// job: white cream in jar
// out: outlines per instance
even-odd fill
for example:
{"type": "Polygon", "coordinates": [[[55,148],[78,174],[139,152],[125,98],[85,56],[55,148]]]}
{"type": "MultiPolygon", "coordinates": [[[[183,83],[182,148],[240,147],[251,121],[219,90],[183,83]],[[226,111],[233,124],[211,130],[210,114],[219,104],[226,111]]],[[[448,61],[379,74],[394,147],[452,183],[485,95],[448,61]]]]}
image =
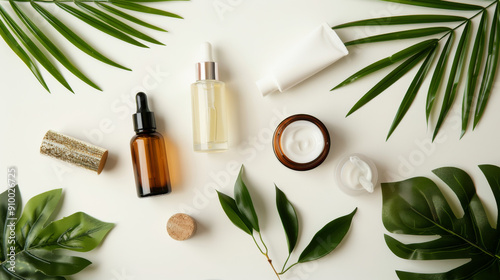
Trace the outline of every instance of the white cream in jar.
{"type": "Polygon", "coordinates": [[[330,137],[326,128],[323,123],[313,116],[302,114],[290,116],[282,121],[275,131],[273,139],[273,147],[275,154],[279,161],[289,168],[300,171],[310,170],[320,165],[326,158],[329,152],[330,144],[330,137]]]}
{"type": "Polygon", "coordinates": [[[290,123],[283,132],[281,138],[281,146],[284,153],[289,159],[297,163],[307,163],[312,161],[319,157],[323,151],[325,144],[322,133],[318,126],[311,122],[303,120],[290,123]]]}

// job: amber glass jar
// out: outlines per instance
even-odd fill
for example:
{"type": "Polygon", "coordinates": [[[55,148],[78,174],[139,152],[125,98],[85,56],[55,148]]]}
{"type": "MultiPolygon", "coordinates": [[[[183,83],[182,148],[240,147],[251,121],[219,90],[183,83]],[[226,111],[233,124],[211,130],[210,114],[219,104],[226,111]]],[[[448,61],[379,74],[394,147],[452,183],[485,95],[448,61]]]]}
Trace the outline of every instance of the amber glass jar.
{"type": "Polygon", "coordinates": [[[133,115],[134,128],[136,135],[132,137],[130,144],[131,150],[132,160],[137,190],[138,197],[144,197],[162,194],[171,193],[171,188],[164,138],[160,133],[156,132],[156,126],[154,113],[149,110],[147,102],[147,96],[143,93],[138,93],[136,97],[137,107],[137,113],[133,115]]]}

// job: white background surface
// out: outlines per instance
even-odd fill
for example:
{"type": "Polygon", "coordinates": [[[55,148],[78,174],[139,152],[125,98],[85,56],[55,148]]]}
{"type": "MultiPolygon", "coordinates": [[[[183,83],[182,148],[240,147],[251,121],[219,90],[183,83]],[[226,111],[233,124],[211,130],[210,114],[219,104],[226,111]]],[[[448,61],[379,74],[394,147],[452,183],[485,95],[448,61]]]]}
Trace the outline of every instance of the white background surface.
{"type": "MultiPolygon", "coordinates": [[[[143,30],[168,45],[145,49],[137,48],[100,33],[61,12],[56,13],[97,48],[134,71],[128,72],[106,66],[88,57],[67,43],[46,24],[42,25],[80,67],[103,88],[103,92],[96,91],[64,72],[77,94],[71,94],[44,72],[53,94],[46,93],[25,66],[2,41],[0,46],[3,129],[0,141],[0,171],[12,165],[19,168],[19,181],[24,201],[38,193],[56,188],[64,188],[64,203],[56,219],[81,210],[99,219],[117,224],[100,248],[84,255],[95,264],[70,279],[116,280],[149,279],[223,279],[274,279],[273,272],[248,236],[232,225],[222,211],[211,186],[231,195],[239,164],[245,164],[246,177],[274,263],[280,268],[286,257],[286,241],[274,204],[274,182],[281,188],[296,207],[301,227],[297,251],[291,258],[292,263],[316,232],[326,223],[359,207],[349,234],[337,251],[320,260],[293,268],[283,279],[396,279],[395,270],[438,272],[449,270],[465,261],[422,262],[402,260],[393,255],[384,244],[381,216],[382,201],[380,188],[372,195],[352,197],[341,192],[334,182],[334,170],[342,155],[361,152],[374,160],[380,171],[381,181],[398,180],[421,175],[435,179],[430,170],[444,166],[456,166],[468,171],[474,179],[493,221],[497,215],[491,192],[476,165],[486,163],[500,165],[498,146],[500,138],[498,126],[500,98],[495,88],[481,124],[459,141],[459,101],[443,127],[435,143],[429,144],[432,128],[426,129],[424,109],[426,82],[408,114],[389,141],[385,142],[387,131],[411,79],[409,75],[350,117],[343,118],[350,108],[384,74],[375,74],[333,93],[328,90],[357,70],[410,44],[406,42],[381,43],[350,49],[351,55],[286,93],[261,98],[253,82],[261,77],[276,55],[295,41],[323,22],[333,25],[359,19],[408,13],[420,9],[373,0],[308,0],[195,0],[151,5],[183,15],[185,21],[155,16],[140,16],[171,31],[167,33],[143,30]],[[231,109],[231,150],[220,154],[196,154],[192,150],[190,91],[199,44],[205,41],[213,42],[222,78],[227,84],[231,109]],[[130,157],[129,140],[133,135],[131,115],[134,111],[133,96],[139,89],[147,92],[157,119],[159,131],[166,137],[173,193],[169,195],[142,199],[137,198],[130,157]],[[330,155],[320,167],[308,172],[295,172],[281,165],[273,154],[270,137],[279,121],[295,113],[308,113],[322,120],[329,129],[332,140],[330,155]],[[110,156],[103,172],[100,176],[40,155],[39,146],[45,132],[50,129],[108,148],[110,156]],[[188,212],[198,221],[199,231],[189,241],[177,242],[168,237],[165,228],[167,218],[178,212],[188,212]]],[[[345,29],[338,33],[344,41],[383,30],[376,28],[345,29]]]]}

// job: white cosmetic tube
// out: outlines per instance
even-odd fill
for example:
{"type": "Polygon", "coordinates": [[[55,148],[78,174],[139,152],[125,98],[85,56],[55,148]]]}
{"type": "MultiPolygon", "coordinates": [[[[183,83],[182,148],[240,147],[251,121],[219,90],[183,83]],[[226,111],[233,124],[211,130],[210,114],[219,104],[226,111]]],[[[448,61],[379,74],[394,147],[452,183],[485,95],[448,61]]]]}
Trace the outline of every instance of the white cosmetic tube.
{"type": "Polygon", "coordinates": [[[294,86],[317,73],[348,54],[348,50],[336,33],[328,24],[324,23],[318,27],[281,56],[278,59],[271,69],[269,74],[256,82],[257,86],[262,94],[264,96],[276,91],[282,92],[294,86]]]}

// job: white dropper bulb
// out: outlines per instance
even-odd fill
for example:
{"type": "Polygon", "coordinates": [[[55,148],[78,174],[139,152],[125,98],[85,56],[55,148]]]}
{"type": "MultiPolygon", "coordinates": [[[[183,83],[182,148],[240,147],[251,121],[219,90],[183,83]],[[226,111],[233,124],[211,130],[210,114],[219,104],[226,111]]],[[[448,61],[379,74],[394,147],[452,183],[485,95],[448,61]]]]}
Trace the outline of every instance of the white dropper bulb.
{"type": "Polygon", "coordinates": [[[201,62],[211,62],[213,61],[212,54],[212,47],[210,43],[208,42],[204,42],[201,46],[201,62]]]}

